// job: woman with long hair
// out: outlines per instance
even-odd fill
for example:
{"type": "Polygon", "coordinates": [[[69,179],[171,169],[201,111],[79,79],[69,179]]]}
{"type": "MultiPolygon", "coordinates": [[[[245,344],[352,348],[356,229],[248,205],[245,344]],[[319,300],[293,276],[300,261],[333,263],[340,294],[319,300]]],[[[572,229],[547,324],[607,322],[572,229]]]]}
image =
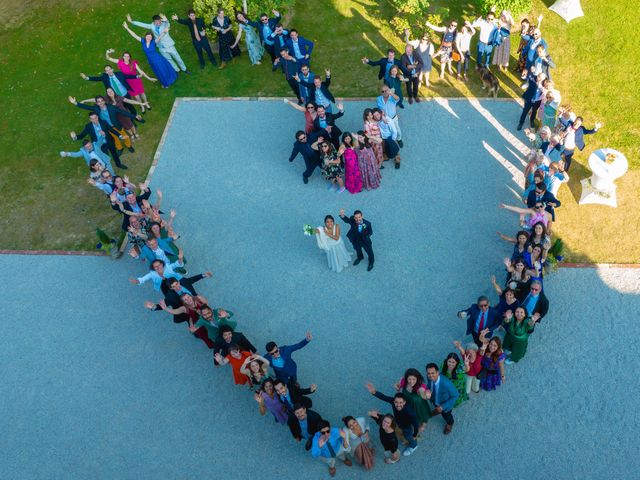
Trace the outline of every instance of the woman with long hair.
{"type": "Polygon", "coordinates": [[[393,65],[389,70],[388,76],[384,78],[384,83],[390,88],[394,89],[395,94],[400,98],[397,103],[397,107],[404,108],[403,102],[402,83],[410,81],[403,76],[401,71],[397,65],[393,65]]]}
{"type": "Polygon", "coordinates": [[[405,371],[403,376],[395,386],[397,392],[403,393],[406,399],[415,411],[420,423],[419,431],[422,432],[425,428],[427,422],[431,416],[431,409],[426,395],[427,389],[423,376],[416,368],[410,368],[405,371]]]}
{"type": "Polygon", "coordinates": [[[450,352],[442,363],[441,373],[451,381],[460,394],[454,406],[454,408],[461,404],[464,401],[468,400],[468,396],[466,390],[466,373],[469,369],[469,364],[460,362],[460,358],[455,352],[450,352]]]}
{"type": "Polygon", "coordinates": [[[351,260],[351,255],[347,250],[344,241],[341,236],[341,230],[339,226],[331,215],[327,215],[324,220],[324,226],[315,229],[317,243],[319,248],[326,252],[328,264],[331,270],[339,273],[348,266],[351,260]]]}
{"type": "Polygon", "coordinates": [[[153,37],[153,33],[149,31],[144,34],[144,37],[141,37],[131,30],[126,21],[122,25],[132,37],[141,43],[142,49],[145,54],[152,69],[157,78],[160,82],[163,88],[167,88],[177,80],[178,74],[169,63],[158,51],[156,46],[156,42],[153,37]]]}
{"type": "Polygon", "coordinates": [[[514,244],[514,248],[511,257],[511,261],[514,261],[518,258],[522,257],[527,249],[527,243],[529,239],[529,232],[521,230],[516,233],[515,239],[514,237],[509,237],[501,233],[500,231],[496,232],[499,237],[503,240],[514,244]]]}
{"type": "Polygon", "coordinates": [[[224,9],[219,8],[216,15],[212,21],[211,27],[218,32],[218,45],[221,62],[219,69],[225,68],[226,64],[232,60],[236,56],[240,56],[240,48],[234,42],[234,38],[232,30],[231,20],[225,14],[224,9]]]}
{"type": "Polygon", "coordinates": [[[325,140],[319,142],[315,141],[311,148],[319,151],[320,155],[322,174],[329,183],[328,190],[335,190],[341,193],[345,191],[343,176],[344,174],[344,169],[341,163],[341,160],[332,143],[325,140]]]}
{"type": "Polygon", "coordinates": [[[248,377],[252,390],[257,392],[261,389],[262,381],[268,377],[269,361],[263,357],[255,353],[248,357],[247,357],[240,368],[240,372],[248,377]]]}
{"type": "Polygon", "coordinates": [[[337,153],[342,156],[345,170],[345,188],[352,194],[358,193],[362,191],[362,177],[357,156],[354,149],[354,145],[357,144],[350,132],[344,132],[341,138],[341,145],[337,153]]]}
{"type": "Polygon", "coordinates": [[[505,363],[510,364],[517,362],[525,356],[528,344],[529,335],[534,331],[535,324],[535,320],[528,316],[525,307],[521,306],[516,308],[514,313],[507,312],[503,324],[506,331],[504,342],[504,349],[511,352],[505,363]]]}
{"type": "MultiPolygon", "coordinates": [[[[131,59],[131,54],[127,51],[123,52],[122,56],[119,60],[110,56],[116,51],[110,47],[105,54],[105,58],[109,61],[116,64],[121,72],[127,75],[139,75],[144,77],[151,82],[157,82],[158,80],[149,76],[141,69],[136,60],[131,59]]],[[[145,106],[147,110],[152,110],[147,98],[141,78],[131,78],[127,80],[128,92],[130,96],[141,104],[141,114],[146,113],[145,106]]]]}
{"type": "Polygon", "coordinates": [[[504,290],[498,285],[496,281],[495,276],[492,276],[492,283],[495,290],[499,293],[500,297],[499,303],[495,307],[497,312],[496,314],[498,318],[502,321],[505,317],[506,313],[509,311],[513,312],[520,304],[517,298],[517,291],[509,287],[505,288],[504,290]]]}
{"type": "Polygon", "coordinates": [[[400,460],[400,454],[398,438],[396,434],[397,426],[393,415],[389,414],[382,415],[376,410],[368,411],[368,415],[379,425],[379,438],[384,450],[385,463],[389,464],[393,464],[400,460]]]}
{"type": "Polygon", "coordinates": [[[371,146],[379,168],[383,169],[384,154],[383,149],[383,141],[380,130],[379,123],[374,118],[372,109],[366,108],[363,113],[364,131],[371,142],[371,146]]]}
{"type": "Polygon", "coordinates": [[[261,64],[261,60],[265,50],[257,33],[251,25],[246,17],[247,13],[247,2],[244,0],[243,5],[243,11],[238,11],[234,14],[239,26],[238,31],[235,41],[230,47],[232,50],[236,48],[241,38],[243,31],[245,34],[247,52],[252,65],[257,65],[261,64]]]}
{"type": "Polygon", "coordinates": [[[381,176],[379,167],[373,150],[371,141],[364,131],[361,130],[357,132],[357,146],[355,150],[358,160],[360,172],[362,176],[362,182],[365,189],[370,190],[378,188],[380,186],[381,176]]]}
{"type": "Polygon", "coordinates": [[[285,98],[284,103],[289,105],[293,108],[303,113],[305,118],[305,133],[309,134],[313,131],[314,125],[314,121],[317,116],[316,107],[315,103],[310,101],[303,106],[291,101],[285,98]]]}
{"type": "Polygon", "coordinates": [[[346,416],[341,419],[345,426],[343,429],[346,435],[347,441],[349,445],[349,454],[357,463],[361,465],[367,470],[373,469],[374,463],[374,451],[370,439],[368,421],[363,417],[346,416]]]}
{"type": "Polygon", "coordinates": [[[483,390],[488,391],[495,390],[506,380],[504,367],[505,355],[502,349],[502,343],[500,337],[496,336],[487,341],[486,334],[490,332],[487,328],[481,332],[480,337],[482,344],[480,349],[481,361],[483,369],[480,374],[480,386],[483,390]]]}
{"type": "Polygon", "coordinates": [[[275,421],[282,425],[286,425],[288,417],[288,413],[285,406],[281,401],[275,391],[273,378],[268,377],[262,380],[262,385],[259,391],[254,394],[254,398],[259,406],[259,411],[261,415],[265,415],[267,411],[271,412],[274,417],[275,421]]]}

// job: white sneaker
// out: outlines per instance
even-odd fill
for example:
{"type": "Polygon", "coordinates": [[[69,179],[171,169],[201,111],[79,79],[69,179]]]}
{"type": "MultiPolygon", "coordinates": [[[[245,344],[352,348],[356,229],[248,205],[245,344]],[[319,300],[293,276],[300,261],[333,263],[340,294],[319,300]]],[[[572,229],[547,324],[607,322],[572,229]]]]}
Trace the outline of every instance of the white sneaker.
{"type": "Polygon", "coordinates": [[[417,444],[415,447],[407,447],[403,452],[403,456],[409,456],[418,448],[417,444]]]}
{"type": "Polygon", "coordinates": [[[505,362],[507,365],[511,365],[515,363],[516,362],[514,362],[510,359],[506,359],[505,362]]]}

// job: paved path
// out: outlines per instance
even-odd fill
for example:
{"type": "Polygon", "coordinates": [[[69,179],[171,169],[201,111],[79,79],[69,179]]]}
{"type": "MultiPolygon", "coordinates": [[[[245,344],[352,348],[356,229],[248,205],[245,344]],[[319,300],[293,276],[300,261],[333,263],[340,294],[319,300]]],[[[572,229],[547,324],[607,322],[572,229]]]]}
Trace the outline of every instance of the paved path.
{"type": "MultiPolygon", "coordinates": [[[[318,383],[314,408],[337,425],[343,414],[361,415],[371,408],[386,409],[362,387],[368,379],[387,394],[407,366],[422,369],[428,361],[441,361],[464,329],[453,313],[483,294],[490,294],[489,276],[500,273],[500,260],[510,249],[495,237],[495,229],[514,230],[515,218],[495,208],[500,201],[511,201],[512,175],[491,153],[517,165],[511,144],[466,101],[455,101],[448,110],[432,102],[408,109],[401,120],[407,139],[402,170],[385,169],[381,189],[357,195],[329,193],[317,172],[307,186],[301,182],[302,161],[286,162],[294,131],[302,116],[277,102],[183,102],[179,107],[152,184],[165,192],[165,206],[177,208],[176,227],[190,261],[190,273],[212,268],[216,276],[199,287],[213,304],[235,310],[241,329],[261,348],[266,341],[298,342],[309,328],[317,338],[297,355],[301,383],[318,383]],[[368,274],[363,265],[333,275],[313,240],[302,235],[302,224],[318,222],[341,207],[362,209],[373,224],[377,267],[368,274]]],[[[158,298],[149,286],[131,287],[126,278],[146,269],[129,258],[118,262],[96,257],[0,256],[0,269],[11,282],[10,306],[0,323],[1,406],[0,478],[179,478],[271,476],[294,479],[304,470],[310,478],[324,478],[327,472],[268,417],[260,418],[254,401],[244,389],[232,387],[230,371],[213,370],[207,348],[164,314],[143,311],[142,300],[158,298]]],[[[605,271],[570,269],[551,275],[545,285],[552,311],[532,338],[526,360],[508,369],[508,382],[496,392],[477,396],[456,410],[455,432],[444,438],[441,419],[430,420],[426,437],[414,455],[391,467],[379,462],[367,478],[404,478],[416,474],[433,478],[491,478],[506,474],[514,478],[632,478],[639,465],[632,426],[638,424],[635,340],[640,333],[636,317],[640,307],[638,271],[605,271]]],[[[514,103],[482,103],[497,122],[510,126],[518,112],[514,103]]],[[[342,128],[359,127],[362,104],[348,103],[342,128]]],[[[340,468],[339,478],[360,478],[362,470],[340,468]]]]}

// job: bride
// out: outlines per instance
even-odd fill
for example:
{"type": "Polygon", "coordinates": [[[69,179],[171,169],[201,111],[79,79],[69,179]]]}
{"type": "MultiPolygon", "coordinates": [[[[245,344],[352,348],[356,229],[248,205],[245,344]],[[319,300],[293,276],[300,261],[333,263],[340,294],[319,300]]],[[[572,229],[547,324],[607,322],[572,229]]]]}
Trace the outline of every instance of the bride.
{"type": "Polygon", "coordinates": [[[334,218],[330,215],[326,215],[324,222],[324,227],[320,227],[316,228],[318,247],[326,252],[329,267],[332,271],[339,272],[344,268],[348,266],[351,260],[351,255],[346,248],[343,240],[340,235],[340,227],[335,223],[334,218]]]}

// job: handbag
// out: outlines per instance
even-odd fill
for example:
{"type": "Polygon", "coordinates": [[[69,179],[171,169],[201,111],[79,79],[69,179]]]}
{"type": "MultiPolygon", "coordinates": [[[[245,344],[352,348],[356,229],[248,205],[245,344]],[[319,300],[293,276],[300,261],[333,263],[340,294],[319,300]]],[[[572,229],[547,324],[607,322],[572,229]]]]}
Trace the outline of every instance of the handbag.
{"type": "Polygon", "coordinates": [[[452,61],[457,62],[459,62],[461,59],[462,58],[459,52],[455,51],[452,54],[452,61]]]}

